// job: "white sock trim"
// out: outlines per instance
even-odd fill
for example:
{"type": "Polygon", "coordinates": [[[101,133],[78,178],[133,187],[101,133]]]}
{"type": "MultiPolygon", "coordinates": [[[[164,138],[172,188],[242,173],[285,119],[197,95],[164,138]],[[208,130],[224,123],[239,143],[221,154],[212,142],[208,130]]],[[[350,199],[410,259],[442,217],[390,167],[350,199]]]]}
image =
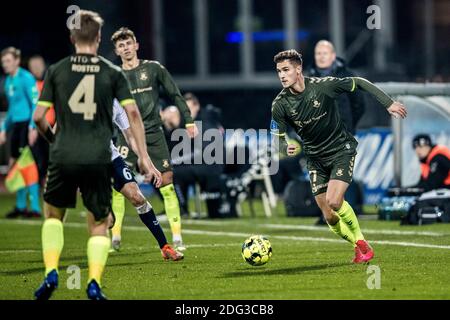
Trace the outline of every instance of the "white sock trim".
{"type": "Polygon", "coordinates": [[[135,207],[135,208],[139,215],[140,214],[144,214],[150,211],[152,208],[151,204],[147,201],[144,205],[137,207],[135,207]]]}

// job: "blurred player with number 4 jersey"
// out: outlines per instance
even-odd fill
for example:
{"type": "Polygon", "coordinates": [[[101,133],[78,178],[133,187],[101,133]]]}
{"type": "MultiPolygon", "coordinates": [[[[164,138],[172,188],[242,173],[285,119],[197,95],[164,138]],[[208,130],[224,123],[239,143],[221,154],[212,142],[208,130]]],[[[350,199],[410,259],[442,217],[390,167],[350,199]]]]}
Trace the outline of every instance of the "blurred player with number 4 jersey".
{"type": "Polygon", "coordinates": [[[374,257],[374,252],[365,239],[361,232],[357,218],[351,206],[344,199],[345,193],[352,179],[357,143],[356,139],[347,131],[339,115],[336,103],[337,96],[345,92],[353,92],[356,88],[366,91],[375,97],[387,110],[390,114],[396,117],[406,117],[406,109],[401,103],[395,102],[381,90],[365,79],[354,77],[340,78],[328,77],[322,78],[304,77],[302,73],[303,68],[301,55],[295,50],[288,50],[279,53],[274,57],[277,73],[283,89],[274,100],[272,104],[272,111],[271,134],[279,137],[280,151],[285,154],[291,155],[295,154],[297,146],[286,144],[286,127],[291,126],[302,139],[313,193],[326,221],[333,232],[353,245],[355,250],[354,263],[362,263],[370,261],[374,257]]]}
{"type": "Polygon", "coordinates": [[[89,299],[96,300],[106,299],[101,289],[101,277],[107,260],[110,244],[108,229],[113,224],[113,217],[111,213],[111,188],[112,170],[110,145],[113,133],[113,99],[117,98],[126,110],[136,142],[139,167],[150,181],[157,175],[147,154],[144,131],[139,111],[131,94],[129,85],[122,71],[110,62],[97,54],[101,36],[102,19],[96,12],[81,10],[76,13],[75,19],[80,22],[80,28],[72,29],[70,33],[76,53],[61,60],[48,69],[44,82],[44,87],[33,117],[39,131],[50,143],[50,153],[48,173],[44,191],[44,211],[46,219],[42,227],[42,244],[45,269],[45,280],[35,292],[35,299],[48,300],[58,285],[58,270],[60,255],[64,245],[63,221],[67,208],[74,208],[76,204],[77,190],[80,190],[84,205],[89,212],[87,217],[90,236],[87,246],[89,276],[86,293],[89,299]],[[45,118],[48,108],[53,105],[55,109],[57,123],[55,133],[45,118]]]}
{"type": "MultiPolygon", "coordinates": [[[[150,203],[145,199],[138,186],[130,169],[123,159],[120,155],[112,140],[111,143],[113,171],[114,182],[113,199],[121,194],[131,202],[136,209],[140,218],[150,231],[158,242],[162,255],[165,260],[170,260],[177,261],[183,259],[183,254],[174,250],[167,242],[166,238],[157,218],[150,203]]],[[[138,152],[135,140],[131,131],[127,115],[125,111],[118,101],[115,99],[113,109],[113,123],[120,129],[132,150],[136,153],[138,152]]],[[[114,250],[119,251],[121,240],[121,236],[120,232],[125,210],[123,201],[114,203],[112,208],[116,218],[116,222],[112,230],[112,245],[114,250]]]]}
{"type": "MultiPolygon", "coordinates": [[[[140,60],[137,55],[139,45],[133,32],[126,28],[121,28],[113,34],[111,39],[114,45],[116,54],[121,58],[122,68],[130,83],[132,93],[140,110],[144,124],[148,151],[156,167],[162,174],[162,185],[160,191],[163,197],[165,209],[172,231],[172,238],[175,249],[184,250],[181,232],[180,207],[173,183],[173,172],[170,162],[171,161],[167,144],[164,134],[158,106],[159,98],[159,86],[163,87],[167,94],[178,108],[185,121],[188,134],[192,139],[198,132],[185,101],[180,92],[166,68],[156,61],[140,60]]],[[[126,142],[123,136],[119,135],[117,144],[121,154],[130,165],[135,165],[136,155],[126,146],[126,142]]],[[[113,203],[125,201],[124,199],[114,198],[113,203]]]]}

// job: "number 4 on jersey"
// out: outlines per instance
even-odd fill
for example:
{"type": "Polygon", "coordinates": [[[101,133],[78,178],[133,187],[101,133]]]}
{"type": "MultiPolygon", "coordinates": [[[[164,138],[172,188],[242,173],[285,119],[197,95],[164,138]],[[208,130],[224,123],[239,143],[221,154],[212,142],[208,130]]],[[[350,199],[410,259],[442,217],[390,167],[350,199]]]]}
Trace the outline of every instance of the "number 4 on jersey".
{"type": "Polygon", "coordinates": [[[85,75],[79,83],[69,99],[68,104],[70,108],[73,113],[79,113],[83,114],[84,120],[93,120],[97,110],[97,105],[94,101],[95,79],[95,75],[85,75]],[[84,95],[84,103],[82,101],[84,95]]]}

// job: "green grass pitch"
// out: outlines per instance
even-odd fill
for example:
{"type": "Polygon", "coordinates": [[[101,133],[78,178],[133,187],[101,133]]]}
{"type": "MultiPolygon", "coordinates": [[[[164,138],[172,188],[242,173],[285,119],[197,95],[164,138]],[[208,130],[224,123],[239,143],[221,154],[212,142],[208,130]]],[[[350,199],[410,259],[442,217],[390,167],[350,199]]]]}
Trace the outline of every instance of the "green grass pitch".
{"type": "MultiPolygon", "coordinates": [[[[177,299],[211,299],[215,300],[242,299],[450,299],[450,224],[437,224],[419,227],[401,227],[397,221],[388,222],[364,219],[359,220],[363,231],[375,250],[375,257],[369,265],[354,265],[350,263],[354,253],[351,246],[333,234],[325,227],[313,227],[314,218],[286,218],[280,208],[273,218],[265,218],[259,208],[257,217],[253,217],[245,210],[243,218],[230,220],[183,220],[184,240],[188,246],[183,262],[164,262],[155,241],[142,224],[133,209],[128,205],[124,222],[122,251],[110,254],[102,282],[105,292],[110,299],[177,299]],[[273,255],[268,264],[260,267],[252,267],[244,262],[240,254],[243,241],[251,234],[262,234],[268,236],[273,248],[273,255]]],[[[14,202],[12,196],[0,196],[0,299],[32,299],[33,292],[43,279],[44,273],[41,252],[40,229],[42,221],[18,220],[6,220],[3,213],[9,210],[14,202]]],[[[77,208],[69,211],[64,231],[65,243],[60,266],[60,284],[52,299],[86,299],[85,288],[87,277],[86,245],[88,237],[83,210],[80,204],[77,208]],[[81,289],[68,289],[67,283],[71,274],[66,271],[72,264],[81,268],[81,289]]],[[[161,223],[169,239],[170,233],[167,222],[161,223]]],[[[153,200],[157,212],[161,207],[159,200],[153,200]]]]}

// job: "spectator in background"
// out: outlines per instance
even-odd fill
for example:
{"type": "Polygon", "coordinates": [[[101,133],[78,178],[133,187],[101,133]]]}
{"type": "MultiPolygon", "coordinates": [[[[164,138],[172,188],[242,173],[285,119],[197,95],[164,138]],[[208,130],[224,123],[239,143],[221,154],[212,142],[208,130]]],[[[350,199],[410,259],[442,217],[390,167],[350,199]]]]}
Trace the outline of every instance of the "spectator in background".
{"type": "MultiPolygon", "coordinates": [[[[314,53],[315,61],[314,66],[306,73],[310,76],[317,77],[337,77],[341,78],[348,77],[355,77],[354,73],[346,66],[345,61],[341,58],[337,57],[334,45],[329,41],[325,40],[321,40],[316,44],[314,53]]],[[[353,135],[355,135],[357,125],[364,113],[365,109],[363,94],[358,89],[353,92],[341,94],[337,100],[340,116],[348,131],[353,135]]],[[[358,181],[352,181],[347,192],[348,201],[353,208],[362,208],[360,187],[358,181]]],[[[326,224],[321,214],[316,224],[321,225],[326,224]]]]}
{"type": "MultiPolygon", "coordinates": [[[[315,77],[325,77],[329,76],[342,78],[356,76],[348,68],[345,64],[344,60],[336,56],[335,48],[332,43],[326,40],[320,40],[315,47],[315,65],[306,73],[310,76],[315,77]]],[[[358,123],[365,111],[364,99],[361,93],[356,90],[351,93],[346,93],[339,96],[338,103],[341,118],[343,121],[348,131],[354,135],[358,123]]]]}
{"type": "Polygon", "coordinates": [[[412,144],[421,164],[421,175],[419,183],[417,185],[418,188],[423,188],[425,192],[436,189],[443,188],[450,188],[450,149],[442,145],[435,145],[428,134],[419,134],[413,138],[412,144]]]}
{"type": "MultiPolygon", "coordinates": [[[[39,135],[35,144],[32,148],[32,151],[38,165],[39,177],[42,186],[44,183],[48,165],[49,151],[49,144],[42,135],[39,135]]],[[[46,69],[46,65],[44,60],[42,56],[38,55],[35,55],[29,58],[28,64],[28,68],[31,73],[35,78],[38,91],[40,96],[43,87],[44,81],[43,81],[46,69]]],[[[47,121],[53,126],[55,122],[55,114],[53,106],[52,106],[47,113],[46,116],[47,121]]]]}
{"type": "MultiPolygon", "coordinates": [[[[7,75],[5,82],[5,93],[6,91],[9,106],[6,118],[1,125],[0,132],[0,146],[6,142],[6,132],[11,130],[11,152],[9,162],[10,169],[19,156],[21,149],[28,145],[32,146],[35,144],[38,134],[33,121],[32,116],[36,106],[38,95],[35,78],[29,72],[20,67],[21,54],[19,50],[13,47],[9,47],[1,51],[1,63],[4,71],[7,75]]],[[[23,188],[17,191],[16,198],[16,205],[13,211],[7,214],[6,218],[15,218],[19,216],[32,217],[40,217],[39,188],[39,184],[36,183],[28,187],[23,188]],[[31,212],[27,212],[27,193],[30,192],[31,212]]]]}
{"type": "Polygon", "coordinates": [[[176,106],[168,106],[160,111],[160,115],[163,123],[163,129],[168,146],[170,152],[178,142],[171,139],[172,132],[178,128],[184,127],[180,113],[176,106]]]}
{"type": "MultiPolygon", "coordinates": [[[[189,186],[197,182],[203,191],[212,195],[216,194],[220,194],[221,188],[221,182],[220,177],[225,167],[221,164],[205,164],[203,159],[202,164],[194,164],[194,155],[199,152],[203,154],[203,150],[212,142],[207,141],[197,144],[191,141],[193,146],[191,149],[192,151],[190,155],[182,155],[183,162],[190,158],[190,164],[177,163],[177,159],[173,157],[174,169],[174,181],[183,214],[188,216],[188,200],[187,195],[189,186]],[[196,149],[196,145],[201,146],[201,150],[196,149]]],[[[199,129],[202,133],[209,129],[219,129],[223,132],[223,128],[220,122],[220,118],[221,114],[219,109],[211,105],[202,108],[198,99],[193,93],[186,93],[184,97],[191,113],[192,118],[196,121],[201,121],[201,128],[199,125],[199,129]]],[[[220,203],[220,198],[207,200],[208,216],[211,218],[221,218],[219,211],[220,203]]],[[[198,140],[203,138],[199,135],[198,140]]]]}

